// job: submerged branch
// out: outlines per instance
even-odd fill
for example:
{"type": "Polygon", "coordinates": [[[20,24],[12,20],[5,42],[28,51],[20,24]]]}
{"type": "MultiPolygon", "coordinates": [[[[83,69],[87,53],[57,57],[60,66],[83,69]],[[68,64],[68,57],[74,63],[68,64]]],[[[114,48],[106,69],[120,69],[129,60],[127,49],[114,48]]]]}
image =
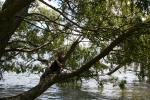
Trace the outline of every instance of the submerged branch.
{"type": "MultiPolygon", "coordinates": [[[[0,100],[32,100],[39,96],[40,95],[45,91],[52,85],[58,82],[63,82],[66,80],[64,79],[72,78],[76,76],[80,75],[85,72],[89,70],[89,68],[91,68],[93,64],[94,64],[100,60],[102,58],[109,54],[113,49],[115,47],[119,44],[124,41],[129,37],[135,34],[139,33],[140,29],[141,30],[143,29],[139,27],[141,26],[143,27],[145,25],[146,28],[148,28],[145,32],[144,30],[145,34],[146,32],[149,32],[149,29],[150,27],[145,24],[139,24],[141,25],[136,25],[132,27],[131,27],[124,33],[117,38],[112,42],[111,42],[109,46],[104,49],[101,53],[88,62],[79,69],[71,73],[61,74],[57,74],[57,75],[55,74],[49,75],[45,78],[41,78],[41,79],[38,85],[34,87],[28,91],[25,92],[16,96],[4,98],[0,98],[0,100]]],[[[144,34],[144,33],[141,33],[143,34],[144,34]]]]}
{"type": "Polygon", "coordinates": [[[111,44],[102,51],[101,52],[101,53],[91,60],[84,65],[83,66],[72,73],[70,73],[70,76],[74,76],[84,72],[88,70],[89,70],[90,67],[101,59],[103,58],[110,53],[113,49],[115,47],[119,44],[127,39],[127,38],[136,34],[138,34],[139,31],[143,29],[143,27],[147,28],[147,31],[146,29],[144,33],[141,34],[148,34],[146,33],[150,31],[149,30],[150,26],[149,26],[148,22],[146,23],[142,23],[139,25],[140,24],[131,27],[125,32],[120,36],[117,38],[112,42],[111,43],[111,44]]]}

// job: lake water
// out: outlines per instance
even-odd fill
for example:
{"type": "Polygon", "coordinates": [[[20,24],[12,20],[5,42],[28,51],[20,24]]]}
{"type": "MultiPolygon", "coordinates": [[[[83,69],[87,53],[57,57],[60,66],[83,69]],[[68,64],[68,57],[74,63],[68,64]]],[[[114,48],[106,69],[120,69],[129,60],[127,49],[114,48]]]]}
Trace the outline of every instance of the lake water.
{"type": "MultiPolygon", "coordinates": [[[[118,76],[119,74],[119,80],[125,79],[127,81],[126,88],[125,90],[120,90],[120,89],[117,85],[115,86],[111,83],[105,83],[104,87],[99,89],[98,84],[94,79],[84,80],[80,88],[78,87],[68,86],[62,87],[56,84],[52,86],[39,97],[35,100],[150,100],[150,84],[148,84],[144,82],[140,82],[136,81],[138,80],[136,76],[133,73],[129,72],[125,73],[127,74],[121,73],[122,74],[115,73],[114,76],[118,76]]],[[[23,92],[28,90],[37,84],[39,84],[38,83],[40,76],[41,75],[25,73],[21,74],[17,74],[10,72],[8,73],[4,73],[3,78],[4,76],[4,80],[0,81],[0,97],[12,96],[23,92]]],[[[104,77],[100,77],[100,80],[109,78],[109,76],[102,76],[104,77]]]]}

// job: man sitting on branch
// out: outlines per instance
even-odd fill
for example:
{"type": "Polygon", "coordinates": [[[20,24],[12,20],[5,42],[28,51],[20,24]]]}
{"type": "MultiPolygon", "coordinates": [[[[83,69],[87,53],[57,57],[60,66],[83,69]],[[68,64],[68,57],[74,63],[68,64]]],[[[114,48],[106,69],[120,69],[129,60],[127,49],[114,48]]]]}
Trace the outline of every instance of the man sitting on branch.
{"type": "Polygon", "coordinates": [[[60,53],[57,53],[57,58],[54,62],[53,61],[51,65],[46,68],[44,73],[42,74],[41,78],[44,78],[50,74],[60,74],[63,69],[64,69],[64,65],[62,64],[64,57],[62,52],[58,52],[60,53]]]}

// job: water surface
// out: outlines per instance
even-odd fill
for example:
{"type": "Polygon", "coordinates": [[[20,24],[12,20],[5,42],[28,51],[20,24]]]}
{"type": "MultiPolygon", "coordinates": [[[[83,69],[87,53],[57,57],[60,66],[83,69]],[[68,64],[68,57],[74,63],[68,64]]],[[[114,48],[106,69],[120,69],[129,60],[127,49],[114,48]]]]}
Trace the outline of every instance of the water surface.
{"type": "MultiPolygon", "coordinates": [[[[150,100],[150,84],[148,84],[144,82],[138,82],[138,80],[136,76],[132,73],[128,72],[126,74],[122,73],[119,77],[120,80],[123,79],[127,80],[126,89],[124,90],[120,90],[120,88],[118,86],[111,83],[105,83],[104,87],[99,89],[98,84],[94,79],[84,80],[81,86],[82,87],[68,86],[62,87],[56,84],[52,86],[39,97],[35,100],[150,100]]],[[[13,96],[28,90],[35,86],[38,82],[40,77],[40,75],[34,74],[25,73],[21,74],[16,74],[11,72],[9,73],[4,73],[4,80],[0,81],[0,97],[2,97],[13,96]]],[[[105,77],[100,77],[100,80],[110,78],[107,76],[103,76],[105,77]]],[[[117,75],[115,76],[119,75],[117,73],[113,76],[117,75]]]]}

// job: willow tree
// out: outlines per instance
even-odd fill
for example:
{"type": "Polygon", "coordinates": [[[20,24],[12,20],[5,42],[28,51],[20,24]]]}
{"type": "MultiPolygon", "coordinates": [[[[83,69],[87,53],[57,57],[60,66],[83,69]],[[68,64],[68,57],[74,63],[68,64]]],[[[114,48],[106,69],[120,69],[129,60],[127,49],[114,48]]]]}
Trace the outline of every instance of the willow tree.
{"type": "Polygon", "coordinates": [[[149,54],[149,34],[150,30],[149,11],[149,4],[148,0],[103,0],[61,0],[55,1],[59,5],[56,7],[52,6],[50,1],[46,2],[42,0],[37,1],[47,6],[47,8],[39,7],[38,3],[33,0],[6,0],[1,9],[0,14],[0,45],[1,69],[5,71],[16,71],[17,73],[29,71],[34,72],[41,72],[45,66],[47,66],[48,61],[53,61],[56,52],[61,50],[65,52],[64,63],[66,67],[70,72],[65,74],[54,75],[50,75],[45,79],[41,79],[37,85],[31,89],[23,93],[11,97],[1,98],[3,100],[30,100],[34,99],[40,95],[45,91],[52,85],[56,83],[62,83],[67,80],[74,78],[78,79],[78,77],[89,77],[100,74],[100,72],[109,69],[112,70],[106,74],[110,75],[111,74],[120,68],[133,64],[137,67],[141,68],[139,75],[143,77],[147,75],[150,79],[149,54]],[[106,63],[112,66],[105,66],[106,63]],[[45,55],[48,56],[46,60],[45,55]]]}

